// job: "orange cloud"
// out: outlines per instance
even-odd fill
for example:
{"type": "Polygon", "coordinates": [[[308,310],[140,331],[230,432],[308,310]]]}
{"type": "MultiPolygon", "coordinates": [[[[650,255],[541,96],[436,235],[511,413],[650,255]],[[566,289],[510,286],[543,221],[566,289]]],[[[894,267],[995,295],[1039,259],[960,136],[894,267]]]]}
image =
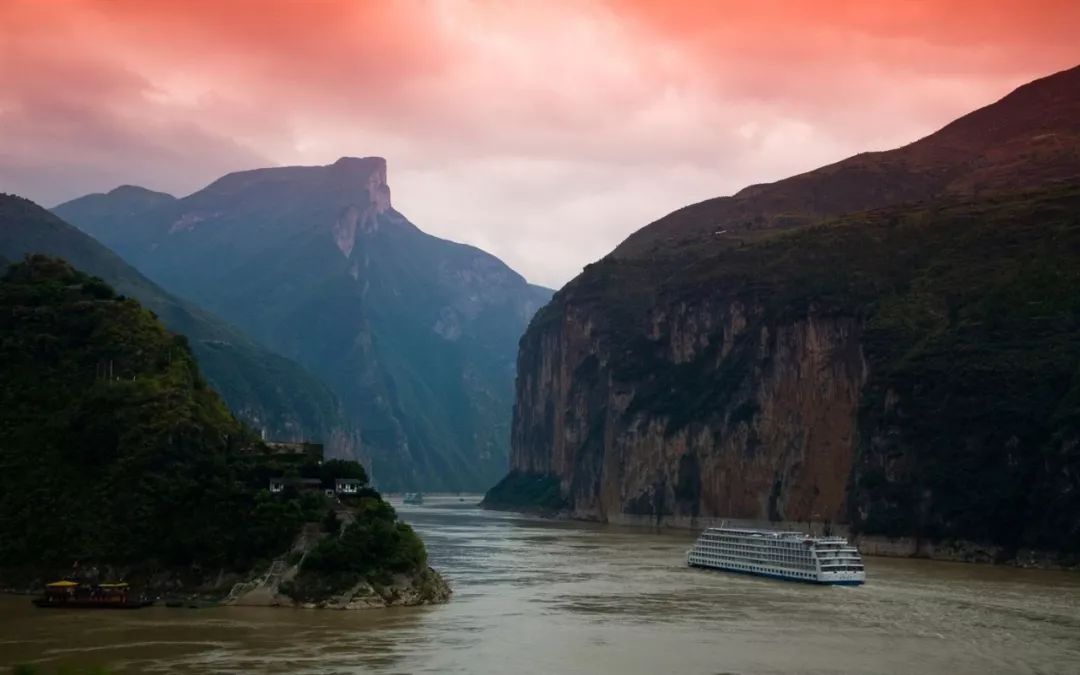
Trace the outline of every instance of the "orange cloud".
{"type": "Polygon", "coordinates": [[[430,232],[484,246],[536,281],[557,286],[635,229],[679,206],[832,161],[862,149],[884,148],[911,140],[1035,77],[1076,64],[1080,6],[1070,2],[682,2],[603,0],[392,2],[278,1],[9,0],[0,6],[0,188],[51,203],[128,181],[177,193],[193,191],[226,171],[278,163],[328,163],[342,155],[386,155],[397,207],[430,232]]]}

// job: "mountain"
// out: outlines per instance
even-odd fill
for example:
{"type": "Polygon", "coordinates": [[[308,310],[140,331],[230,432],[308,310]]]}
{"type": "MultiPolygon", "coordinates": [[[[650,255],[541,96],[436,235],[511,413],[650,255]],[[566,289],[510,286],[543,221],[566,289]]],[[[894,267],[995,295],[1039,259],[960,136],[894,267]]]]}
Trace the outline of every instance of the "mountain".
{"type": "Polygon", "coordinates": [[[268,350],[220,319],[191,304],[168,294],[95,240],[30,201],[10,195],[0,195],[0,254],[13,261],[36,252],[63,258],[83,271],[99,277],[123,294],[137,299],[156,314],[169,329],[186,337],[209,381],[237,415],[275,440],[311,440],[324,442],[329,456],[358,459],[361,453],[359,435],[330,389],[295,363],[268,350]]]}
{"type": "Polygon", "coordinates": [[[528,327],[519,355],[510,473],[485,499],[490,506],[542,508],[605,521],[700,523],[706,517],[845,523],[862,536],[909,537],[915,552],[938,542],[974,542],[1004,559],[1029,549],[1080,554],[1080,275],[1080,69],[1042,79],[906,148],[856,157],[817,171],[683,209],[645,228],[560,290],[528,327]]]}
{"type": "Polygon", "coordinates": [[[450,589],[427,563],[425,545],[372,488],[361,465],[343,461],[300,463],[268,452],[254,431],[239,422],[205,381],[184,337],[171,333],[139,303],[59,259],[33,254],[0,275],[0,589],[39,587],[58,573],[88,581],[126,579],[140,592],[203,592],[230,603],[273,605],[304,602],[312,606],[359,607],[446,602],[450,589]],[[343,476],[352,479],[358,492],[333,498],[289,488],[276,495],[266,489],[267,477],[293,472],[330,485],[343,476]]]}
{"type": "MultiPolygon", "coordinates": [[[[98,193],[85,196],[79,199],[79,215],[86,223],[107,224],[119,216],[134,217],[160,206],[164,206],[176,201],[175,197],[166,193],[152,191],[138,186],[125,185],[116,188],[108,193],[98,193]]],[[[59,213],[63,218],[63,213],[60,209],[59,213]]]]}
{"type": "Polygon", "coordinates": [[[1080,66],[1022,86],[1000,101],[962,117],[932,135],[904,147],[892,151],[863,153],[826,167],[771,184],[750,186],[733,196],[708,200],[679,210],[635,232],[611,254],[622,259],[674,254],[685,247],[711,247],[749,238],[762,231],[801,227],[828,216],[928,199],[940,195],[992,195],[1001,190],[1037,188],[1077,176],[1079,163],[1077,148],[1080,135],[1080,66]]]}
{"type": "Polygon", "coordinates": [[[332,386],[349,413],[361,420],[364,445],[374,456],[373,477],[386,489],[468,490],[486,488],[505,473],[517,342],[534,312],[550,298],[550,291],[530,285],[498,259],[478,249],[426,235],[391,206],[385,159],[343,158],[329,166],[269,168],[230,174],[188,197],[172,200],[129,189],[81,198],[56,207],[55,212],[107,244],[158,283],[218,313],[275,350],[299,362],[332,386]]]}
{"type": "Polygon", "coordinates": [[[122,297],[101,280],[78,272],[62,260],[33,255],[0,276],[0,562],[0,569],[67,565],[76,560],[124,563],[154,559],[166,564],[243,564],[286,547],[294,533],[285,521],[255,525],[253,497],[238,492],[233,461],[245,447],[258,443],[257,437],[236,420],[202,377],[185,340],[171,333],[133,299],[122,297]]]}

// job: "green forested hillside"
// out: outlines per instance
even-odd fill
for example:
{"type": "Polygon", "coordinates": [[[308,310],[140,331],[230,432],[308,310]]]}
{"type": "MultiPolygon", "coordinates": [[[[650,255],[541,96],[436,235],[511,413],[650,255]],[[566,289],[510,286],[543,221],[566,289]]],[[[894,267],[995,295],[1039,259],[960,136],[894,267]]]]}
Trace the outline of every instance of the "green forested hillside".
{"type": "Polygon", "coordinates": [[[1032,82],[912,144],[881,152],[866,152],[809,172],[685,207],[643,228],[560,290],[534,318],[520,343],[512,437],[511,474],[488,501],[514,504],[525,486],[558,483],[559,495],[537,490],[534,496],[577,516],[605,519],[732,517],[779,521],[842,521],[856,532],[906,538],[897,548],[930,555],[940,542],[967,542],[949,549],[1017,559],[1076,560],[1080,552],[1080,176],[1080,66],[1032,82]]]}
{"type": "Polygon", "coordinates": [[[259,441],[233,417],[201,375],[185,339],[170,333],[138,302],[118,295],[103,281],[80,273],[61,260],[36,255],[8,269],[0,284],[0,567],[66,566],[78,560],[115,563],[212,564],[241,568],[254,559],[277,553],[290,541],[299,522],[281,510],[258,505],[249,486],[244,483],[237,451],[259,441]]]}
{"type": "MultiPolygon", "coordinates": [[[[103,279],[119,292],[132,297],[154,312],[170,330],[187,336],[202,371],[231,408],[245,422],[279,440],[309,440],[324,443],[331,455],[359,459],[359,434],[356,424],[344,412],[337,398],[327,386],[292,361],[265,348],[219,318],[162,290],[102,244],[30,201],[16,196],[0,194],[0,254],[12,261],[36,253],[60,257],[80,269],[103,279]]],[[[168,196],[150,193],[145,198],[123,201],[125,212],[138,213],[136,206],[153,204],[168,196]]],[[[117,190],[110,198],[118,199],[138,190],[131,188],[117,190]]]]}
{"type": "Polygon", "coordinates": [[[496,258],[476,248],[433,237],[419,229],[391,206],[386,163],[382,158],[342,158],[329,166],[268,168],[229,174],[194,194],[175,200],[133,187],[77,199],[55,207],[54,212],[112,248],[155,281],[227,319],[260,342],[299,363],[330,386],[350,417],[360,421],[365,455],[371,458],[375,480],[386,489],[477,490],[490,486],[505,472],[517,342],[533,312],[550,298],[550,291],[533,286],[496,258]]]}
{"type": "MultiPolygon", "coordinates": [[[[682,271],[688,292],[699,282],[765,304],[764,322],[781,323],[812,312],[860,317],[866,322],[862,341],[869,368],[859,414],[860,439],[849,495],[849,518],[863,532],[896,535],[916,534],[929,539],[962,538],[1007,546],[1080,552],[1080,242],[1080,187],[1068,187],[976,200],[952,199],[849,216],[837,221],[741,248],[731,248],[682,271]]],[[[676,410],[688,419],[700,418],[705,397],[700,382],[672,380],[680,386],[667,389],[663,375],[649,389],[655,396],[640,405],[676,410]],[[670,402],[671,391],[688,399],[670,402]]],[[[687,367],[678,378],[692,377],[687,367]]]]}
{"type": "MultiPolygon", "coordinates": [[[[999,545],[1007,552],[1027,548],[1080,554],[1080,187],[1070,185],[1039,191],[1000,194],[976,199],[959,197],[853,214],[798,231],[733,237],[723,247],[714,244],[685,256],[639,261],[611,257],[592,266],[535,318],[522,347],[520,370],[529,374],[542,356],[540,336],[555,329],[566,306],[604,313],[590,333],[613,356],[603,371],[586,361],[574,372],[578,387],[610,386],[634,393],[620,425],[646,414],[665,420],[665,432],[746,429],[751,433],[784,420],[766,418],[747,395],[771,365],[761,359],[762,341],[809,316],[854,321],[867,373],[858,402],[854,462],[847,476],[847,519],[858,532],[938,540],[963,539],[999,545]],[[646,337],[650,305],[691,308],[728,306],[734,302],[749,309],[743,331],[728,344],[720,333],[701,331],[702,349],[690,361],[672,362],[668,336],[646,337]]],[[[748,441],[746,454],[763,451],[748,441]]],[[[602,448],[603,435],[588,441],[602,448]]],[[[821,354],[825,363],[840,356],[821,354]]]]}

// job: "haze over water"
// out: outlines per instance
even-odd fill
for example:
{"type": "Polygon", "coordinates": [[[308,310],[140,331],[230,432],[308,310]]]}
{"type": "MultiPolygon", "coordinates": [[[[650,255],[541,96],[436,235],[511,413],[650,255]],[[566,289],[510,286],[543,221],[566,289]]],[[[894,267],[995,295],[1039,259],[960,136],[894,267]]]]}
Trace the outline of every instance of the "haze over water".
{"type": "Polygon", "coordinates": [[[1080,574],[871,557],[867,562],[868,584],[859,588],[821,587],[688,569],[684,555],[694,536],[689,533],[651,533],[580,523],[554,522],[479,510],[472,499],[443,497],[418,508],[394,504],[427,542],[432,564],[448,578],[456,594],[446,606],[351,612],[224,608],[201,610],[154,608],[132,612],[40,611],[31,607],[26,597],[0,596],[0,666],[29,662],[107,665],[123,673],[645,673],[1074,673],[1080,671],[1080,574]]]}

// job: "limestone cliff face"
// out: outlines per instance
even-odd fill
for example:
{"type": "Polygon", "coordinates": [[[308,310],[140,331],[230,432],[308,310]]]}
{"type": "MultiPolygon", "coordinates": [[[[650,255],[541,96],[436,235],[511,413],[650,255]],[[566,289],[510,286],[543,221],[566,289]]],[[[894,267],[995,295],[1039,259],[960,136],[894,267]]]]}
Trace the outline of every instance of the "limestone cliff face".
{"type": "MultiPolygon", "coordinates": [[[[301,364],[329,387],[360,436],[329,432],[313,438],[368,462],[381,488],[395,490],[481,490],[505,473],[517,342],[535,310],[550,298],[550,291],[533,286],[498,259],[481,250],[428,235],[392,206],[385,158],[345,156],[329,166],[277,167],[228,174],[196,193],[131,217],[127,209],[110,210],[97,199],[80,199],[61,207],[64,212],[164,285],[219,314],[273,350],[301,364]]],[[[291,419],[254,410],[248,416],[288,440],[291,419]]]]}
{"type": "Polygon", "coordinates": [[[522,344],[513,431],[512,470],[558,476],[574,516],[618,521],[622,516],[767,518],[772,520],[843,519],[846,483],[854,459],[858,400],[868,370],[859,344],[861,325],[851,317],[806,315],[789,322],[769,321],[760,306],[731,297],[654,308],[640,326],[647,337],[628,349],[646,355],[650,373],[643,378],[625,370],[628,348],[586,308],[570,305],[560,318],[528,333],[522,344]]]}
{"type": "MultiPolygon", "coordinates": [[[[316,435],[309,422],[288,410],[271,410],[267,408],[238,404],[231,408],[234,414],[269,440],[285,442],[305,442],[314,437],[322,440],[325,458],[345,459],[357,461],[369,469],[372,459],[363,446],[359,430],[342,424],[334,424],[332,419],[324,421],[319,419],[320,426],[315,428],[322,432],[316,435]]],[[[344,419],[344,412],[336,401],[331,403],[333,413],[344,419]]]]}
{"type": "Polygon", "coordinates": [[[493,507],[528,508],[608,521],[703,526],[712,518],[831,522],[849,525],[853,535],[894,540],[883,548],[929,555],[1000,559],[1031,560],[1034,550],[1080,561],[1080,278],[1074,274],[1080,249],[1080,185],[978,202],[955,200],[878,211],[698,257],[636,262],[609,258],[590,266],[537,314],[521,343],[512,442],[512,472],[485,499],[493,507]]]}
{"type": "Polygon", "coordinates": [[[846,522],[855,535],[912,539],[916,550],[977,550],[952,544],[962,540],[1019,560],[1024,550],[1062,552],[1080,561],[1080,296],[1076,214],[1080,212],[1080,67],[1039,80],[903,149],[862,154],[814,171],[680,209],[633,234],[609,256],[589,266],[536,315],[521,343],[512,438],[512,472],[485,499],[490,506],[527,507],[607,520],[689,520],[711,517],[846,522]]]}
{"type": "Polygon", "coordinates": [[[332,232],[335,243],[346,258],[350,258],[356,242],[357,234],[371,234],[377,231],[379,226],[378,217],[391,209],[390,189],[387,183],[387,172],[386,163],[383,158],[342,158],[330,168],[339,171],[353,173],[345,180],[346,184],[355,183],[355,190],[351,196],[356,203],[350,203],[332,226],[332,232]]]}

